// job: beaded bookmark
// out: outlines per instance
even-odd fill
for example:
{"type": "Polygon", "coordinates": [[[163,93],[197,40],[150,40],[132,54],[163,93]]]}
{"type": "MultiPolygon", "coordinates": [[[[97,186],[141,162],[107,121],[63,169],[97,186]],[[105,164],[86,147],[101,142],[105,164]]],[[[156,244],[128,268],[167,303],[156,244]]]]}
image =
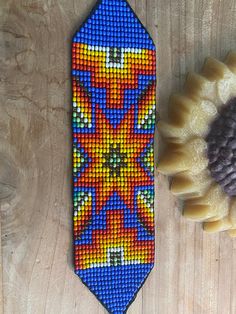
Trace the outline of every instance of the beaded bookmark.
{"type": "Polygon", "coordinates": [[[128,4],[125,0],[100,0],[86,21],[73,38],[72,51],[73,115],[73,168],[74,238],[75,272],[111,314],[120,314],[126,312],[154,265],[154,179],[153,140],[155,124],[155,106],[156,72],[155,47],[153,41],[128,4]]]}

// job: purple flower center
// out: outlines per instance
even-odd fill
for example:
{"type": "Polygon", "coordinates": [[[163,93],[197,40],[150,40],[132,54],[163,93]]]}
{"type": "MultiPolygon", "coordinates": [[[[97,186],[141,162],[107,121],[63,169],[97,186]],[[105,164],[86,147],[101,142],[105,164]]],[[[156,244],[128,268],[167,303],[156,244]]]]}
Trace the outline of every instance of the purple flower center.
{"type": "Polygon", "coordinates": [[[236,98],[233,98],[224,105],[219,115],[213,122],[210,127],[210,129],[206,139],[208,146],[207,153],[209,161],[209,165],[208,166],[212,176],[215,180],[230,197],[236,196],[236,98]]]}

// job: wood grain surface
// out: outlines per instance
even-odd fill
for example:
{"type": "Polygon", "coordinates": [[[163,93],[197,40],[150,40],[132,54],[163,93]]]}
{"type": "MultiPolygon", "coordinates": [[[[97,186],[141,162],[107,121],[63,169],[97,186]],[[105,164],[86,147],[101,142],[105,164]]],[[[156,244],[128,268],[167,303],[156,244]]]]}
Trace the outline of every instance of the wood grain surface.
{"type": "MultiPolygon", "coordinates": [[[[71,184],[71,154],[70,127],[71,105],[70,78],[70,42],[72,35],[88,14],[95,3],[93,0],[0,0],[0,20],[1,26],[0,49],[0,79],[1,83],[0,122],[0,197],[1,213],[0,306],[3,314],[73,314],[102,314],[107,312],[73,273],[72,265],[71,184]]],[[[156,266],[137,298],[128,311],[129,314],[236,314],[236,240],[229,239],[226,234],[208,235],[204,234],[201,227],[182,218],[176,201],[168,191],[168,180],[164,177],[156,174],[156,266]]],[[[181,91],[187,71],[199,71],[206,56],[211,55],[218,58],[224,58],[229,49],[236,49],[236,0],[129,0],[130,4],[147,28],[157,44],[158,56],[158,111],[161,117],[166,117],[169,96],[172,92],[181,91]]]]}

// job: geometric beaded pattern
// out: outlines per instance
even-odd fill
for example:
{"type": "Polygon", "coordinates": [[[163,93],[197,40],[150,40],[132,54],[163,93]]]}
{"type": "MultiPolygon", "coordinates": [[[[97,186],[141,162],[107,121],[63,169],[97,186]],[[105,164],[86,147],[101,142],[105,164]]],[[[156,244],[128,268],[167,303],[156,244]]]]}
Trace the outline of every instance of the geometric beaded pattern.
{"type": "Polygon", "coordinates": [[[125,313],[129,305],[135,297],[154,265],[154,157],[153,140],[155,125],[156,58],[154,43],[128,4],[125,0],[100,0],[89,17],[73,38],[72,49],[73,118],[73,190],[75,272],[107,309],[111,313],[118,314],[125,313]]]}

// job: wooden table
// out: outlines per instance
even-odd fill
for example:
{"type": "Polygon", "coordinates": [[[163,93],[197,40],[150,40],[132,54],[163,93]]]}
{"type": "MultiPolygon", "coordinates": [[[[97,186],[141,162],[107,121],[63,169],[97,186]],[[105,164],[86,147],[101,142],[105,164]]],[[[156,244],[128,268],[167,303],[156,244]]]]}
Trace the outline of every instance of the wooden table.
{"type": "MultiPolygon", "coordinates": [[[[71,113],[70,72],[70,42],[72,35],[94,5],[95,0],[1,0],[1,52],[0,155],[1,246],[2,266],[0,285],[1,305],[5,314],[59,314],[103,314],[105,310],[74,274],[72,269],[71,224],[71,160],[70,121],[71,113]]],[[[169,192],[167,179],[156,173],[156,222],[157,228],[156,251],[156,266],[136,300],[127,312],[131,314],[236,314],[236,240],[231,240],[225,234],[217,235],[205,235],[201,227],[182,218],[176,201],[169,192]]],[[[236,0],[131,0],[131,4],[142,21],[146,25],[157,45],[158,55],[158,107],[161,118],[166,116],[169,95],[182,89],[186,73],[193,70],[199,71],[206,56],[211,55],[223,59],[229,49],[236,49],[236,0]]]]}

